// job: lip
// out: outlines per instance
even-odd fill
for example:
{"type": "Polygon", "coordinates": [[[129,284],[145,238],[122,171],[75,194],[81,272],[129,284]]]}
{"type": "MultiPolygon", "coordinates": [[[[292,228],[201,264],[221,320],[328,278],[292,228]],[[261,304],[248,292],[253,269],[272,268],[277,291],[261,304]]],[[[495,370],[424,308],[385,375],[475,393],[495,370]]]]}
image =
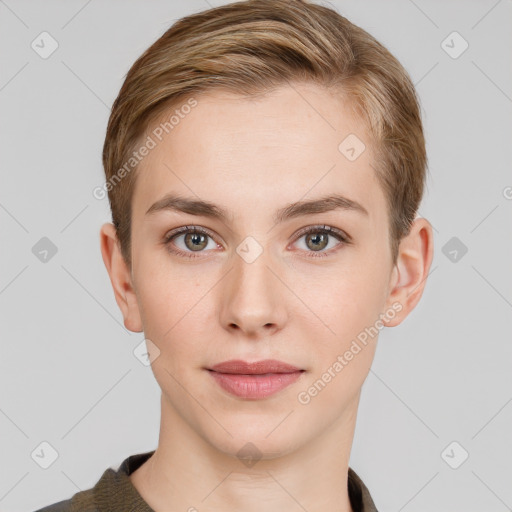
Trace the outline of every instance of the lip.
{"type": "Polygon", "coordinates": [[[213,378],[224,390],[237,397],[256,400],[265,398],[275,394],[290,385],[298,379],[304,371],[292,365],[276,360],[266,360],[250,363],[240,360],[231,360],[216,365],[207,369],[213,378]]]}
{"type": "Polygon", "coordinates": [[[252,375],[272,373],[275,374],[292,373],[300,371],[302,370],[295,366],[273,359],[267,359],[251,363],[241,360],[231,360],[220,363],[213,366],[209,369],[219,373],[232,374],[252,375]]]}

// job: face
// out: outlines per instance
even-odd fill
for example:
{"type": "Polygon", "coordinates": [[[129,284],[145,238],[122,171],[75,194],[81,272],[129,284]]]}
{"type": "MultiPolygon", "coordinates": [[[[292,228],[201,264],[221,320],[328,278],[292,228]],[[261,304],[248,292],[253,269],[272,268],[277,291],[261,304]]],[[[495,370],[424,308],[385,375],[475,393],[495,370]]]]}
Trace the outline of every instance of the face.
{"type": "Polygon", "coordinates": [[[269,458],[292,451],[353,418],[362,386],[371,365],[382,320],[392,308],[392,290],[398,276],[391,258],[386,200],[375,174],[368,136],[357,118],[352,117],[343,100],[314,85],[299,84],[280,88],[255,100],[216,90],[195,98],[197,103],[151,151],[140,164],[133,199],[132,226],[132,266],[133,302],[122,309],[127,327],[143,332],[156,348],[152,369],[163,394],[166,409],[212,446],[225,453],[234,454],[250,440],[269,458]],[[302,369],[288,386],[268,396],[236,396],[222,387],[209,369],[227,360],[256,361],[275,359],[302,369]],[[169,199],[171,195],[197,202],[185,207],[169,199]],[[208,203],[218,215],[199,201],[208,203]]]}

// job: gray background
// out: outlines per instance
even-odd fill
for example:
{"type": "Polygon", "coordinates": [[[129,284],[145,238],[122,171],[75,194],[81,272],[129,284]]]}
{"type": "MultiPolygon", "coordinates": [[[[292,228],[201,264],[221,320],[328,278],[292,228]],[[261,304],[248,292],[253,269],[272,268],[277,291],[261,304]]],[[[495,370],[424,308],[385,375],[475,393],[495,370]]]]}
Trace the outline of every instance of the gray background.
{"type": "MultiPolygon", "coordinates": [[[[156,448],[159,428],[159,389],[150,370],[132,354],[144,336],[125,330],[99,251],[99,226],[110,219],[107,199],[95,200],[91,191],[103,182],[101,150],[110,107],[132,62],[177,18],[224,2],[188,1],[0,1],[1,221],[0,284],[1,343],[0,362],[0,511],[30,511],[93,486],[107,467],[117,467],[126,456],[156,448]],[[30,456],[45,440],[56,449],[59,458],[45,470],[30,456]],[[45,60],[30,46],[46,30],[60,46],[45,60]],[[58,250],[41,262],[36,251],[46,236],[58,250]]],[[[339,12],[374,35],[400,59],[415,82],[422,104],[430,167],[428,188],[420,211],[435,227],[435,256],[422,301],[402,325],[381,332],[373,368],[365,382],[350,464],[362,476],[380,511],[504,511],[512,508],[512,396],[510,327],[512,306],[511,241],[512,177],[510,170],[512,138],[511,1],[341,1],[333,2],[339,12]],[[470,46],[459,56],[463,41],[456,36],[443,42],[455,30],[470,46]],[[456,469],[463,459],[464,449],[470,456],[456,469]]]]}

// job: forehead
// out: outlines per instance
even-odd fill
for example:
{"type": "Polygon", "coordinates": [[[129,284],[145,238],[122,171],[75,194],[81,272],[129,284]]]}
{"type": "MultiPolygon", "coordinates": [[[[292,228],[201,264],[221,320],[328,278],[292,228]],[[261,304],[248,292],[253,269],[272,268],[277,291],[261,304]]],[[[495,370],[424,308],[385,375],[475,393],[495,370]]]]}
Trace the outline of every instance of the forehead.
{"type": "Polygon", "coordinates": [[[367,209],[384,207],[384,199],[375,175],[371,144],[361,119],[354,115],[350,105],[341,96],[313,84],[296,84],[283,86],[264,94],[249,98],[222,90],[215,90],[195,96],[196,106],[184,109],[160,140],[153,134],[172,115],[185,101],[174,106],[156,123],[149,127],[147,133],[155,139],[156,145],[139,165],[133,200],[133,215],[143,215],[153,203],[169,192],[206,199],[219,204],[242,208],[268,206],[274,209],[279,205],[298,201],[306,196],[319,196],[334,192],[346,195],[358,202],[368,205],[367,209]]]}

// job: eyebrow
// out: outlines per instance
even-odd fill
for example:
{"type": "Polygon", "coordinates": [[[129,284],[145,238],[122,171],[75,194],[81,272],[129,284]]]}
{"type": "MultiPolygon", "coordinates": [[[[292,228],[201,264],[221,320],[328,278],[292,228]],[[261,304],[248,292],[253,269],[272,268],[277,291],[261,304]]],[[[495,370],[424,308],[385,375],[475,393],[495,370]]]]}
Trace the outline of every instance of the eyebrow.
{"type": "MultiPolygon", "coordinates": [[[[369,215],[367,210],[359,203],[355,201],[338,194],[332,194],[315,199],[300,201],[289,205],[276,211],[273,220],[276,224],[284,221],[302,216],[327,212],[339,209],[357,212],[367,216],[369,215]]],[[[146,215],[168,210],[217,219],[227,224],[233,217],[227,210],[220,206],[210,202],[194,198],[184,197],[171,193],[166,195],[155,203],[147,210],[146,215]]]]}

